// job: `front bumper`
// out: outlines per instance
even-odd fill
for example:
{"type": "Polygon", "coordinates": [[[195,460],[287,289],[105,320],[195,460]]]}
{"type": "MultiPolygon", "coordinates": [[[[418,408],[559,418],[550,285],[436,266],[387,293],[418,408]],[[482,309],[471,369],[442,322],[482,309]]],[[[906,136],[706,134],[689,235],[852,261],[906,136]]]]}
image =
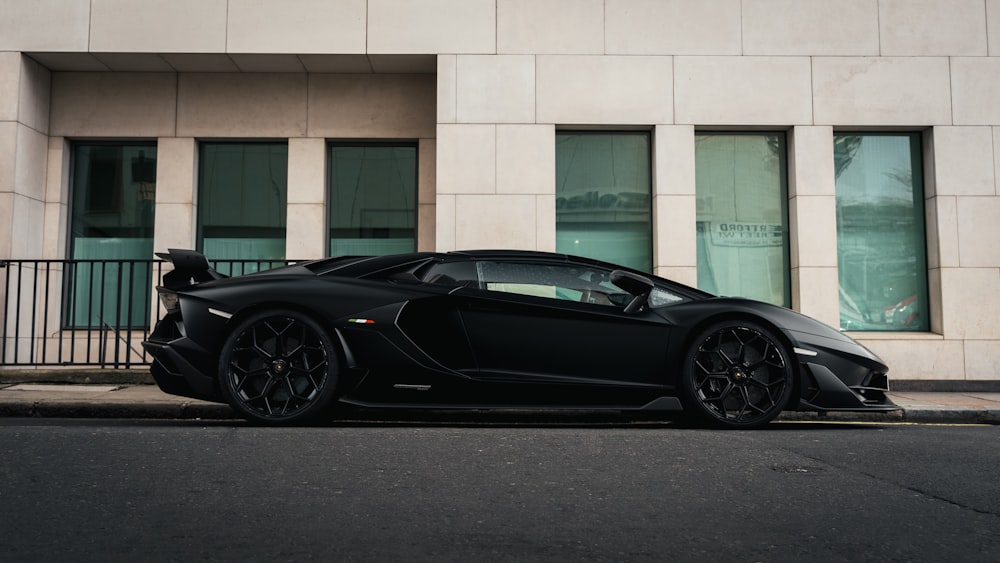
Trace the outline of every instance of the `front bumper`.
{"type": "Polygon", "coordinates": [[[838,366],[837,375],[826,365],[803,361],[800,365],[800,398],[797,410],[802,411],[832,412],[837,411],[870,411],[887,412],[901,409],[887,397],[888,387],[888,379],[884,371],[867,368],[861,365],[838,366]]]}

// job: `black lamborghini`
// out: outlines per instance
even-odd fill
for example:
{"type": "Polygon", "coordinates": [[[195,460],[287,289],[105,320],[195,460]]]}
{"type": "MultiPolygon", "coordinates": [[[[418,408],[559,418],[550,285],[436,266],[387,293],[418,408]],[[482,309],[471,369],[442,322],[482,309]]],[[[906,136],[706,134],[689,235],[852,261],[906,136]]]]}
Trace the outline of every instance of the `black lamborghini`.
{"type": "Polygon", "coordinates": [[[172,249],[161,257],[174,264],[158,291],[166,312],[144,345],[153,358],[151,372],[160,388],[168,393],[230,404],[242,417],[261,423],[294,424],[329,416],[334,405],[387,408],[518,408],[682,412],[710,425],[732,428],[756,428],[769,422],[784,410],[839,411],[886,411],[898,408],[887,398],[887,366],[869,350],[833,328],[788,309],[746,299],[717,297],[678,283],[590,259],[550,253],[519,251],[478,251],[321,259],[229,279],[216,272],[199,252],[172,249]]]}

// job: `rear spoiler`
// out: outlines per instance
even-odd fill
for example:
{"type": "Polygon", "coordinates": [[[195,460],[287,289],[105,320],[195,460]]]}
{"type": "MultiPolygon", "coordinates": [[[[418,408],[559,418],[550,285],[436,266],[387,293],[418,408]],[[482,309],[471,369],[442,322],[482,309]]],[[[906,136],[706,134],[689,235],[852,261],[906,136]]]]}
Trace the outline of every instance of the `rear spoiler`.
{"type": "Polygon", "coordinates": [[[199,252],[193,250],[175,249],[168,249],[168,253],[155,253],[158,257],[173,264],[174,269],[163,276],[163,286],[169,289],[176,289],[208,281],[222,279],[228,277],[211,268],[205,256],[199,252]]]}

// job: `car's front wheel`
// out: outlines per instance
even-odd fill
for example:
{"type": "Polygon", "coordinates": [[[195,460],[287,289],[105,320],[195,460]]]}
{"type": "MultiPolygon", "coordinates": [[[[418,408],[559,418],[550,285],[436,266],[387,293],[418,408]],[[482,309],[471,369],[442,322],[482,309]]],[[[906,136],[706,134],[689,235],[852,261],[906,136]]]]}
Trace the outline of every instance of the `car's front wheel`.
{"type": "Polygon", "coordinates": [[[331,339],[318,323],[302,313],[286,310],[272,310],[258,313],[247,318],[234,329],[225,342],[220,359],[219,377],[221,391],[232,407],[248,420],[270,424],[297,424],[313,420],[326,412],[334,396],[339,368],[337,351],[331,339]]]}
{"type": "Polygon", "coordinates": [[[704,421],[719,427],[746,429],[760,427],[775,418],[787,405],[793,389],[794,368],[786,347],[770,330],[751,321],[726,321],[709,326],[695,337],[685,357],[682,385],[688,408],[704,421]]]}

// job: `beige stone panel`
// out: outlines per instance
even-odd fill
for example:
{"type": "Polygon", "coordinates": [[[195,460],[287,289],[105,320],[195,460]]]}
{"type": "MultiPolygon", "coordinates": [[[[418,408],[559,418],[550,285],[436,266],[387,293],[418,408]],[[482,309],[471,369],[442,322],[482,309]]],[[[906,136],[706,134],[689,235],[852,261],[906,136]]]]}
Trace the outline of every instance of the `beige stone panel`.
{"type": "Polygon", "coordinates": [[[90,50],[96,52],[222,53],[226,51],[227,15],[227,0],[146,0],[140,3],[133,0],[91,0],[90,50]]]}
{"type": "Polygon", "coordinates": [[[922,0],[918,2],[911,0],[879,0],[879,32],[882,56],[978,56],[987,54],[987,33],[983,0],[922,0]]]}
{"type": "Polygon", "coordinates": [[[836,210],[836,196],[797,196],[789,200],[789,218],[791,262],[792,267],[836,267],[838,262],[836,210]]]}
{"type": "Polygon", "coordinates": [[[288,189],[287,196],[289,204],[305,204],[309,203],[324,204],[326,200],[326,140],[319,138],[293,138],[288,140],[288,189]]]}
{"type": "Polygon", "coordinates": [[[161,73],[53,73],[52,80],[50,135],[71,137],[150,137],[173,136],[175,132],[177,78],[175,74],[161,73]]]}
{"type": "Polygon", "coordinates": [[[996,299],[1000,292],[1000,271],[996,268],[946,268],[941,270],[940,287],[944,315],[943,328],[945,338],[952,339],[976,338],[981,339],[1000,339],[1000,300],[996,299]]]}
{"type": "Polygon", "coordinates": [[[0,121],[16,121],[18,117],[18,111],[21,77],[21,54],[17,52],[0,52],[0,121]]]}
{"type": "Polygon", "coordinates": [[[966,379],[973,380],[996,380],[1000,375],[1000,341],[994,340],[964,340],[965,370],[966,379]]]}
{"type": "Polygon", "coordinates": [[[322,203],[289,203],[287,207],[286,248],[285,255],[290,259],[313,259],[325,257],[327,251],[326,214],[326,206],[322,203]]]}
{"type": "Polygon", "coordinates": [[[536,228],[536,245],[535,249],[539,251],[552,252],[556,252],[556,222],[555,199],[554,195],[535,195],[535,202],[536,228]]]}
{"type": "Polygon", "coordinates": [[[995,193],[996,195],[1000,195],[1000,127],[992,127],[993,135],[993,148],[994,152],[993,159],[994,165],[995,193]]]}
{"type": "Polygon", "coordinates": [[[694,195],[696,190],[695,134],[693,125],[656,125],[654,133],[654,195],[694,195]]]}
{"type": "Polygon", "coordinates": [[[46,259],[64,259],[67,245],[68,207],[65,203],[44,203],[44,231],[42,243],[43,247],[42,257],[46,259]]]}
{"type": "Polygon", "coordinates": [[[805,57],[677,57],[675,61],[675,122],[700,125],[785,125],[810,124],[812,120],[810,73],[809,59],[805,57]]]}
{"type": "Polygon", "coordinates": [[[44,219],[44,209],[45,205],[41,200],[14,193],[13,198],[13,212],[11,220],[11,226],[12,238],[10,246],[10,257],[16,259],[32,259],[39,258],[43,254],[44,219]]]}
{"type": "Polygon", "coordinates": [[[455,123],[457,119],[457,55],[439,55],[437,61],[437,123],[455,123]]]}
{"type": "Polygon", "coordinates": [[[949,79],[949,62],[947,58],[882,58],[860,57],[854,58],[818,57],[813,59],[813,111],[816,124],[831,125],[938,125],[951,123],[951,87],[949,79]]]}
{"type": "Polygon", "coordinates": [[[436,204],[418,204],[417,232],[417,252],[432,252],[436,250],[436,204]]]}
{"type": "Polygon", "coordinates": [[[434,137],[436,109],[435,77],[431,75],[309,75],[309,89],[308,136],[332,138],[382,138],[409,139],[434,137]]]}
{"type": "Polygon", "coordinates": [[[988,37],[988,47],[989,55],[994,56],[1000,55],[1000,0],[986,0],[986,21],[988,37]]]}
{"type": "Polygon", "coordinates": [[[443,194],[491,194],[496,192],[496,125],[462,125],[440,124],[437,130],[437,154],[436,173],[438,198],[443,194]]]}
{"type": "Polygon", "coordinates": [[[879,23],[877,2],[872,0],[840,0],[833,2],[826,0],[756,0],[742,4],[743,53],[747,55],[879,55],[879,23]]]}
{"type": "Polygon", "coordinates": [[[46,188],[45,184],[48,150],[48,137],[29,127],[18,124],[17,129],[17,135],[15,155],[15,168],[14,191],[38,201],[44,201],[46,188]]]}
{"type": "Polygon", "coordinates": [[[496,193],[523,194],[555,194],[555,128],[551,125],[496,125],[496,193]]]}
{"type": "Polygon", "coordinates": [[[367,53],[411,54],[438,53],[467,54],[472,53],[487,54],[496,52],[496,0],[424,0],[418,3],[407,0],[368,0],[368,30],[367,53]]]}
{"type": "Polygon", "coordinates": [[[455,207],[456,225],[455,233],[457,246],[461,249],[520,249],[535,250],[537,243],[536,239],[537,233],[535,201],[537,196],[529,195],[457,195],[455,207]]]}
{"type": "Polygon", "coordinates": [[[832,126],[795,126],[789,140],[789,196],[804,195],[836,195],[835,183],[833,133],[832,126]]]}
{"type": "Polygon", "coordinates": [[[157,153],[156,204],[185,204],[192,205],[196,202],[197,170],[196,162],[198,149],[196,139],[189,137],[167,138],[158,139],[157,153]]]}
{"type": "Polygon", "coordinates": [[[0,0],[0,47],[0,51],[43,51],[66,52],[87,51],[90,19],[91,0],[0,0]]]}
{"type": "Polygon", "coordinates": [[[940,196],[957,195],[992,195],[996,194],[993,136],[993,128],[985,126],[976,127],[970,126],[955,127],[947,126],[933,127],[934,147],[935,193],[940,196]]]}
{"type": "Polygon", "coordinates": [[[187,137],[300,137],[306,134],[307,102],[306,75],[272,74],[179,74],[178,90],[177,135],[187,137]]]}
{"type": "Polygon", "coordinates": [[[993,196],[989,197],[957,197],[957,210],[958,238],[962,267],[977,267],[1000,268],[1000,238],[997,233],[1000,226],[1000,197],[993,196]]]}
{"type": "Polygon", "coordinates": [[[446,194],[439,193],[436,198],[435,211],[435,250],[439,252],[444,252],[456,250],[456,225],[457,221],[456,212],[456,195],[446,194]]]}
{"type": "Polygon", "coordinates": [[[296,0],[292,3],[285,0],[228,0],[227,51],[236,53],[364,53],[366,36],[366,0],[296,0]]]}
{"type": "Polygon", "coordinates": [[[456,117],[459,123],[533,123],[535,119],[535,57],[526,55],[459,55],[457,60],[456,117]]]}
{"type": "Polygon", "coordinates": [[[605,46],[607,54],[641,55],[741,55],[741,0],[701,0],[694,2],[687,0],[605,0],[605,46]]]}
{"type": "Polygon", "coordinates": [[[418,145],[418,204],[433,204],[436,199],[436,164],[437,160],[436,139],[420,139],[418,145]]]}
{"type": "Polygon", "coordinates": [[[839,327],[839,288],[838,271],[836,267],[799,267],[792,269],[791,276],[792,288],[792,303],[794,309],[808,316],[834,327],[839,327]]]}
{"type": "MultiPolygon", "coordinates": [[[[933,339],[917,340],[884,340],[878,339],[868,340],[862,339],[858,340],[886,362],[889,368],[890,390],[893,379],[910,380],[946,379],[957,380],[965,379],[963,345],[961,341],[933,339]]],[[[858,333],[852,336],[859,337],[858,333]]]]}
{"type": "Polygon", "coordinates": [[[11,257],[11,251],[13,216],[13,204],[14,194],[11,192],[0,192],[0,256],[11,257]]]}
{"type": "Polygon", "coordinates": [[[23,57],[22,62],[18,109],[18,121],[44,134],[48,134],[50,105],[51,73],[47,69],[28,57],[23,57]]]}
{"type": "Polygon", "coordinates": [[[70,149],[68,141],[62,137],[48,137],[45,202],[67,204],[69,200],[70,168],[70,149]]]}
{"type": "Polygon", "coordinates": [[[929,268],[927,274],[930,315],[930,328],[932,333],[937,334],[944,334],[945,330],[944,326],[945,322],[944,301],[942,290],[942,268],[929,268]]]}
{"type": "Polygon", "coordinates": [[[0,121],[0,192],[13,192],[15,184],[17,134],[19,126],[15,121],[0,121]]]}
{"type": "Polygon", "coordinates": [[[671,57],[589,56],[571,56],[549,55],[536,57],[536,121],[540,123],[601,125],[654,124],[668,124],[673,122],[673,70],[671,57]]]}
{"type": "Polygon", "coordinates": [[[497,51],[501,54],[604,54],[604,46],[605,0],[497,0],[497,51]]]}
{"type": "Polygon", "coordinates": [[[926,200],[927,238],[928,268],[957,267],[961,265],[960,257],[959,232],[959,218],[956,197],[945,197],[939,196],[926,200]]]}
{"type": "Polygon", "coordinates": [[[654,269],[655,275],[686,285],[692,287],[697,287],[697,267],[663,267],[661,266],[654,269]]]}
{"type": "Polygon", "coordinates": [[[154,224],[154,252],[165,252],[168,248],[189,249],[195,248],[196,242],[196,234],[195,230],[197,211],[196,205],[183,203],[158,203],[156,206],[154,224]]]}
{"type": "Polygon", "coordinates": [[[952,100],[955,125],[1000,125],[1000,104],[995,103],[1000,97],[1000,57],[976,57],[970,58],[956,57],[951,59],[952,100]]]}
{"type": "Polygon", "coordinates": [[[654,267],[693,267],[697,266],[696,213],[696,195],[656,195],[653,202],[654,212],[654,235],[653,239],[654,267]]]}

